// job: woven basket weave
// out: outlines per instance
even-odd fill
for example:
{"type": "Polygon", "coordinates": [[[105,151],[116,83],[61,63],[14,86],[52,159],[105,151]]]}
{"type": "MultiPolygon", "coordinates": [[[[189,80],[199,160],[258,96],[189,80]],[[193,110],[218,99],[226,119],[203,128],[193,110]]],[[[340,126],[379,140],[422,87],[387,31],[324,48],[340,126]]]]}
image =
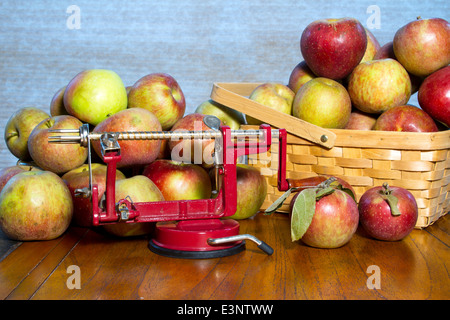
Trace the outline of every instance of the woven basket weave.
{"type": "MultiPolygon", "coordinates": [[[[353,186],[358,201],[366,190],[372,187],[381,185],[385,182],[392,186],[402,187],[408,190],[415,196],[419,209],[419,216],[416,227],[421,228],[429,226],[450,210],[450,130],[430,133],[374,131],[333,129],[328,130],[336,135],[333,147],[329,148],[300,137],[296,134],[288,133],[287,146],[287,170],[286,175],[288,179],[300,179],[318,175],[331,175],[342,178],[353,186]]],[[[277,190],[277,179],[278,157],[272,152],[277,152],[279,146],[273,145],[271,149],[272,153],[253,155],[249,156],[249,164],[260,169],[268,183],[268,193],[265,201],[261,209],[265,209],[284,193],[277,190]]],[[[211,95],[212,99],[227,106],[241,111],[255,103],[247,99],[249,103],[245,107],[245,95],[258,85],[244,84],[234,84],[226,86],[230,91],[220,90],[221,86],[215,86],[211,95]],[[235,92],[241,96],[238,100],[235,92]]],[[[278,211],[282,212],[288,212],[292,194],[278,211]]],[[[270,118],[276,119],[278,111],[274,111],[273,117],[260,120],[273,125],[270,118]]],[[[254,129],[258,127],[245,125],[242,129],[254,129]]]]}

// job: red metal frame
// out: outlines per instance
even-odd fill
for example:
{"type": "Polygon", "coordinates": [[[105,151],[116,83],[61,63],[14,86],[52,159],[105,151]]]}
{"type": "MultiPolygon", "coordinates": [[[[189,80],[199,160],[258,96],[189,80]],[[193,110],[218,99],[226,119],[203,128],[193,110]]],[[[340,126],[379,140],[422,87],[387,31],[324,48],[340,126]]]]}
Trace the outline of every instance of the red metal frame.
{"type": "MultiPolygon", "coordinates": [[[[108,152],[103,155],[103,159],[107,166],[106,191],[106,202],[104,207],[100,208],[98,204],[98,185],[92,185],[93,224],[96,226],[111,223],[121,222],[120,215],[121,210],[127,213],[127,219],[123,221],[127,223],[136,222],[155,222],[185,220],[215,219],[230,216],[235,213],[237,204],[236,175],[236,161],[239,156],[267,152],[272,142],[271,129],[269,125],[261,125],[260,129],[264,132],[263,137],[258,141],[251,142],[247,141],[239,142],[234,142],[232,136],[230,128],[226,126],[221,126],[224,160],[219,172],[223,180],[222,186],[216,198],[212,199],[188,200],[149,202],[132,202],[128,199],[122,199],[115,204],[115,194],[116,166],[121,157],[119,152],[108,152]]],[[[279,156],[278,187],[280,191],[287,190],[289,186],[286,180],[286,129],[279,129],[279,156]]]]}

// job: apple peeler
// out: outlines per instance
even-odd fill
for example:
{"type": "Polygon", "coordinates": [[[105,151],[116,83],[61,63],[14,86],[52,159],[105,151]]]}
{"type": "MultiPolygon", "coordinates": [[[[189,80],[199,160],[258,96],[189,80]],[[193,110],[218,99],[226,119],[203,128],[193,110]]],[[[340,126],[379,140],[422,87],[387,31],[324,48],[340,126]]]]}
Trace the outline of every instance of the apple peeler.
{"type": "Polygon", "coordinates": [[[131,223],[156,222],[153,238],[149,240],[149,248],[152,252],[165,256],[181,258],[214,258],[235,254],[245,249],[245,239],[255,242],[260,249],[269,255],[274,251],[269,245],[249,234],[239,234],[239,223],[235,220],[222,218],[231,216],[235,213],[237,205],[237,191],[236,164],[239,156],[267,152],[274,138],[278,138],[278,190],[287,191],[290,185],[286,177],[286,144],[287,134],[285,129],[272,129],[268,124],[262,124],[259,129],[249,130],[232,130],[227,126],[222,125],[216,116],[205,116],[203,121],[212,130],[180,132],[172,131],[118,132],[89,132],[89,124],[84,124],[78,129],[57,129],[50,132],[69,135],[54,135],[49,137],[50,143],[76,143],[88,149],[89,187],[76,190],[75,196],[91,198],[92,206],[92,225],[97,226],[118,223],[131,223]],[[116,166],[121,157],[120,140],[158,140],[175,139],[215,139],[213,156],[214,162],[216,185],[214,196],[208,199],[147,202],[135,202],[129,197],[115,201],[116,166]],[[91,160],[91,143],[94,139],[100,141],[102,159],[107,166],[105,198],[99,205],[98,186],[92,181],[91,160]]]}

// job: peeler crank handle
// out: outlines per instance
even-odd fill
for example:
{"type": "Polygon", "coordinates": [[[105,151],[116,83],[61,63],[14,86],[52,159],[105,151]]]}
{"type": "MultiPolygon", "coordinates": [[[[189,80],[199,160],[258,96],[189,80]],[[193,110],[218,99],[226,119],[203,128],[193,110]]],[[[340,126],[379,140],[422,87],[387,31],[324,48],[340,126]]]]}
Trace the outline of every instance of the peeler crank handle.
{"type": "Polygon", "coordinates": [[[212,238],[208,239],[208,244],[213,245],[222,244],[224,243],[240,241],[245,240],[250,240],[256,243],[258,248],[260,249],[268,255],[272,255],[274,251],[273,248],[264,242],[249,234],[240,234],[242,235],[237,235],[233,236],[218,238],[212,238]]]}

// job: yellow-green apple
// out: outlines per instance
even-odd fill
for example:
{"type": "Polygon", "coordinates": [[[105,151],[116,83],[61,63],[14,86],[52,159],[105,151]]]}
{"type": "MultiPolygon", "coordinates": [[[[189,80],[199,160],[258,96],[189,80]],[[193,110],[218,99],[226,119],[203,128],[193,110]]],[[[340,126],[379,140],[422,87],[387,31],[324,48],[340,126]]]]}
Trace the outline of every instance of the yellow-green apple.
{"type": "Polygon", "coordinates": [[[159,159],[148,165],[144,168],[143,175],[152,180],[162,193],[166,200],[184,200],[207,199],[211,198],[211,182],[208,173],[200,166],[195,164],[185,163],[164,159],[159,159]]]}
{"type": "Polygon", "coordinates": [[[434,121],[426,112],[419,108],[411,105],[403,105],[401,106],[397,106],[389,109],[384,112],[378,117],[373,129],[381,131],[393,131],[416,132],[438,132],[438,127],[434,121]]]}
{"type": "MultiPolygon", "coordinates": [[[[280,83],[268,82],[269,83],[264,83],[256,87],[250,94],[249,99],[257,102],[261,104],[283,113],[291,115],[292,113],[292,104],[295,94],[289,87],[280,83]]],[[[263,123],[263,121],[254,118],[250,116],[246,115],[246,120],[248,124],[253,125],[259,125],[263,123]]]]}
{"type": "Polygon", "coordinates": [[[22,172],[31,171],[38,171],[42,169],[29,165],[17,165],[11,166],[0,169],[0,192],[9,180],[10,179],[15,175],[22,172]]]}
{"type": "Polygon", "coordinates": [[[380,50],[381,46],[377,39],[376,38],[371,31],[366,28],[365,29],[367,37],[367,45],[365,53],[360,62],[360,63],[363,62],[373,60],[377,52],[380,50]]]}
{"type": "Polygon", "coordinates": [[[65,86],[56,91],[50,103],[50,115],[52,116],[63,115],[67,115],[69,114],[65,108],[64,103],[64,95],[66,87],[67,86],[65,86]]]}
{"type": "Polygon", "coordinates": [[[418,91],[418,102],[421,108],[426,112],[434,119],[444,124],[448,127],[450,127],[450,66],[446,66],[428,76],[423,82],[418,91]]]}
{"type": "MultiPolygon", "coordinates": [[[[91,198],[82,196],[80,192],[83,188],[89,188],[89,164],[84,164],[79,167],[66,172],[62,177],[69,189],[73,200],[74,209],[72,222],[77,225],[85,227],[92,226],[92,205],[91,198]]],[[[92,163],[91,165],[92,183],[97,185],[98,189],[98,193],[99,205],[106,190],[106,180],[107,166],[100,163],[92,163]]],[[[125,175],[120,171],[116,169],[116,180],[125,179],[125,175]]]]}
{"type": "Polygon", "coordinates": [[[293,116],[321,127],[326,128],[335,128],[340,129],[345,128],[349,120],[352,108],[350,98],[344,86],[334,80],[322,77],[318,77],[309,81],[301,87],[295,96],[293,103],[293,116]]]}
{"type": "MultiPolygon", "coordinates": [[[[156,185],[148,178],[142,175],[137,175],[124,179],[116,180],[115,191],[115,201],[117,202],[128,197],[135,203],[140,202],[148,202],[165,201],[164,197],[156,185]]],[[[153,231],[155,224],[154,222],[138,222],[140,223],[131,222],[129,223],[119,223],[103,225],[103,229],[109,233],[118,236],[125,237],[146,235],[153,231]]]]}
{"type": "MultiPolygon", "coordinates": [[[[171,155],[171,159],[179,162],[183,162],[206,165],[207,166],[213,164],[213,159],[212,155],[214,151],[215,139],[185,139],[171,138],[168,143],[171,155]]],[[[191,113],[178,120],[173,126],[170,131],[175,132],[202,131],[211,131],[211,129],[202,121],[206,115],[198,113],[191,113]]]]}
{"type": "MultiPolygon", "coordinates": [[[[161,125],[155,115],[151,112],[142,108],[130,108],[118,112],[99,123],[93,130],[93,132],[122,132],[155,131],[161,131],[161,125]]],[[[119,140],[118,142],[120,147],[121,159],[117,164],[118,168],[137,166],[141,166],[150,163],[156,159],[160,151],[161,140],[119,140]]],[[[98,140],[91,143],[98,157],[102,157],[100,143],[98,140]]]]}
{"type": "Polygon", "coordinates": [[[128,95],[128,107],[133,108],[138,107],[147,109],[155,114],[161,124],[163,130],[168,130],[180,119],[184,116],[186,105],[185,98],[182,90],[178,83],[171,75],[163,73],[152,73],[140,78],[130,89],[128,95]]]}
{"type": "Polygon", "coordinates": [[[410,78],[407,72],[399,62],[390,58],[385,59],[368,61],[359,64],[350,75],[347,89],[354,107],[364,112],[371,113],[381,113],[395,106],[404,105],[409,101],[411,94],[411,83],[410,78]]]}
{"type": "Polygon", "coordinates": [[[243,114],[238,111],[223,105],[216,102],[211,99],[205,101],[198,106],[194,112],[194,113],[198,113],[208,115],[213,115],[220,119],[224,125],[229,126],[232,130],[236,130],[240,129],[240,126],[245,123],[245,118],[243,114]]]}
{"type": "Polygon", "coordinates": [[[295,66],[293,70],[291,72],[288,82],[288,87],[296,94],[300,87],[310,80],[316,77],[317,76],[313,73],[304,60],[303,60],[295,66]]]}
{"type": "Polygon", "coordinates": [[[375,239],[387,241],[397,241],[402,239],[408,235],[416,225],[418,217],[418,208],[416,200],[412,194],[407,190],[399,187],[383,184],[383,186],[377,186],[369,189],[361,196],[358,206],[360,217],[360,223],[362,227],[367,233],[375,239]]]}
{"type": "Polygon", "coordinates": [[[307,26],[302,33],[300,41],[300,47],[302,55],[307,64],[310,68],[317,76],[329,78],[335,80],[342,79],[348,76],[357,65],[359,64],[365,53],[367,45],[367,38],[365,29],[359,21],[353,18],[342,18],[340,19],[326,19],[314,21],[307,26]]]}
{"type": "Polygon", "coordinates": [[[101,69],[90,69],[81,72],[74,77],[68,84],[64,93],[63,102],[66,109],[69,114],[78,118],[83,122],[86,122],[95,126],[108,117],[118,112],[127,108],[127,95],[125,87],[119,75],[115,72],[111,70],[101,69]]]}
{"type": "Polygon", "coordinates": [[[393,48],[396,58],[405,68],[409,72],[417,76],[425,77],[450,63],[450,24],[446,20],[439,18],[423,19],[419,17],[417,20],[410,22],[398,29],[393,38],[393,48]]]}
{"type": "Polygon", "coordinates": [[[49,142],[49,137],[56,134],[50,132],[50,130],[57,129],[79,129],[82,123],[79,119],[69,115],[61,115],[59,116],[51,117],[43,120],[34,128],[29,137],[28,142],[28,147],[31,157],[38,167],[58,174],[62,174],[81,165],[86,161],[88,154],[88,149],[77,144],[62,144],[49,142]]]}
{"type": "Polygon", "coordinates": [[[21,241],[40,240],[50,240],[58,237],[65,232],[71,222],[73,210],[73,205],[71,196],[67,186],[61,178],[53,172],[36,170],[38,171],[24,171],[13,176],[4,187],[0,194],[0,225],[2,230],[8,238],[21,241]]]}
{"type": "MultiPolygon", "coordinates": [[[[393,47],[393,43],[392,40],[381,47],[379,51],[378,51],[373,59],[374,60],[379,60],[389,58],[394,59],[398,61],[394,53],[393,47]]],[[[413,94],[417,92],[424,78],[419,76],[414,75],[409,72],[408,73],[409,77],[410,75],[411,85],[411,94],[413,94]]]]}
{"type": "Polygon", "coordinates": [[[366,113],[356,109],[353,109],[350,115],[350,118],[345,128],[345,129],[360,130],[372,130],[377,120],[377,116],[373,114],[366,113]]]}
{"type": "Polygon", "coordinates": [[[25,161],[31,160],[31,158],[28,149],[28,138],[32,131],[42,120],[46,119],[50,116],[41,109],[34,107],[24,107],[13,113],[8,120],[5,126],[4,137],[7,147],[12,154],[19,159],[25,161]]]}
{"type": "Polygon", "coordinates": [[[237,164],[236,168],[237,176],[237,184],[236,188],[237,192],[237,208],[233,216],[225,217],[238,220],[247,219],[258,213],[267,195],[267,188],[268,188],[266,179],[257,168],[244,164],[237,164]]]}
{"type": "MultiPolygon", "coordinates": [[[[315,198],[316,194],[313,194],[315,201],[315,207],[310,224],[302,227],[306,229],[300,238],[302,242],[309,246],[321,248],[336,248],[341,247],[349,242],[356,231],[359,223],[359,217],[358,206],[354,199],[346,192],[335,188],[333,192],[319,198],[315,198]]],[[[308,198],[300,193],[296,193],[292,199],[291,211],[291,228],[297,228],[298,224],[294,222],[296,218],[308,220],[303,217],[296,217],[294,211],[296,206],[301,206],[299,202],[311,201],[313,199],[305,200],[308,198]]],[[[296,213],[301,215],[307,212],[301,210],[296,213]]]]}

